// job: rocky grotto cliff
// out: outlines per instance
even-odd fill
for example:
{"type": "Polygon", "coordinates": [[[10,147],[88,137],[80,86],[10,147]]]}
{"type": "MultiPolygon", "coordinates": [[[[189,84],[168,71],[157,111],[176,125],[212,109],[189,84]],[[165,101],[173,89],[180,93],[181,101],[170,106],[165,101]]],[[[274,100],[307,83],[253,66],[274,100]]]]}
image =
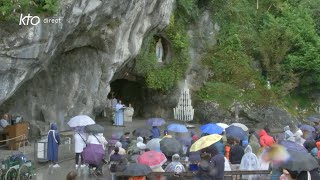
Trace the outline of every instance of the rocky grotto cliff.
{"type": "Polygon", "coordinates": [[[1,36],[0,47],[0,97],[1,111],[20,115],[27,119],[36,122],[44,122],[57,121],[61,125],[65,119],[80,114],[94,114],[94,112],[100,112],[105,105],[107,95],[110,90],[109,82],[118,70],[137,55],[140,49],[143,39],[149,32],[161,30],[168,25],[175,0],[131,0],[110,0],[106,1],[96,0],[63,0],[57,16],[63,18],[62,23],[54,24],[47,24],[41,23],[35,26],[21,26],[15,31],[8,30],[5,24],[1,24],[0,32],[1,36]]]}

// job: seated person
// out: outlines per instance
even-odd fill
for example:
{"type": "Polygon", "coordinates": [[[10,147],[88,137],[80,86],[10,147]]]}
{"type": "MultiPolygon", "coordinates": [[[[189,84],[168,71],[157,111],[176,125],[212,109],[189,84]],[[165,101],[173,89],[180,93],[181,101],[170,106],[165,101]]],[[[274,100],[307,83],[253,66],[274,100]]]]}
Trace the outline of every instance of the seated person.
{"type": "Polygon", "coordinates": [[[3,115],[3,117],[0,121],[0,127],[4,128],[9,125],[10,125],[8,121],[9,119],[9,118],[7,114],[3,115]]]}
{"type": "Polygon", "coordinates": [[[172,157],[172,162],[171,162],[166,166],[165,171],[166,172],[174,172],[181,171],[178,173],[184,172],[186,171],[184,167],[180,161],[180,156],[178,154],[174,154],[172,157]]]}

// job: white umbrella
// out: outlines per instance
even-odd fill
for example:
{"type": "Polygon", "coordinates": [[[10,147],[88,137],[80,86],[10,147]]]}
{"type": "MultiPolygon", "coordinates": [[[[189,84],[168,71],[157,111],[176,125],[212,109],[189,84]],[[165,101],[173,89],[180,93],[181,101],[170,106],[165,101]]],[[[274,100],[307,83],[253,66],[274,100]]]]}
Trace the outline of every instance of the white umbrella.
{"type": "Polygon", "coordinates": [[[248,131],[249,130],[247,126],[241,123],[233,123],[229,126],[235,126],[239,127],[245,131],[248,131]]]}
{"type": "Polygon", "coordinates": [[[86,115],[79,115],[77,116],[76,116],[70,119],[68,123],[67,123],[70,127],[85,126],[95,124],[95,121],[88,116],[86,115]]]}
{"type": "Polygon", "coordinates": [[[230,126],[224,123],[217,123],[215,124],[223,128],[224,130],[230,126]]]}
{"type": "Polygon", "coordinates": [[[163,139],[158,138],[154,138],[149,141],[148,142],[146,145],[148,149],[149,148],[151,150],[159,151],[160,149],[160,141],[163,139]]]}

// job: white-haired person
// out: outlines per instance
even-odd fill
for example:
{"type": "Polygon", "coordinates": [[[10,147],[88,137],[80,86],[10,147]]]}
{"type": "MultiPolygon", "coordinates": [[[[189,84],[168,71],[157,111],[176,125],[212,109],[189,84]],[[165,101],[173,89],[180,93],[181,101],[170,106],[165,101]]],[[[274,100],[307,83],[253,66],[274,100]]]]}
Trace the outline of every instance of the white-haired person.
{"type": "MultiPolygon", "coordinates": [[[[119,149],[119,150],[118,154],[121,155],[126,155],[126,151],[123,147],[122,149],[122,143],[118,141],[118,142],[115,143],[115,147],[118,147],[119,149]]],[[[112,152],[111,151],[110,156],[114,154],[115,151],[113,149],[112,152]]]]}

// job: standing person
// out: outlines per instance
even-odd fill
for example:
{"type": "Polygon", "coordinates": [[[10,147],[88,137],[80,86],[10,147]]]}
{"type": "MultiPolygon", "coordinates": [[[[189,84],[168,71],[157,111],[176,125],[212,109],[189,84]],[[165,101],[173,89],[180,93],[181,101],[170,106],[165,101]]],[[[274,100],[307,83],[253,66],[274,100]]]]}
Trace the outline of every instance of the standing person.
{"type": "Polygon", "coordinates": [[[79,157],[81,157],[81,163],[80,167],[82,168],[85,167],[84,160],[82,154],[83,149],[86,147],[86,143],[87,137],[85,133],[76,132],[74,135],[75,149],[76,156],[75,159],[75,167],[78,168],[79,166],[79,157]]]}
{"type": "Polygon", "coordinates": [[[240,166],[241,160],[244,154],[244,150],[242,146],[240,146],[240,140],[236,138],[233,139],[233,144],[230,150],[230,163],[232,164],[233,170],[238,170],[240,166]]]}
{"type": "MultiPolygon", "coordinates": [[[[249,145],[244,149],[245,153],[241,160],[240,166],[240,170],[258,170],[258,159],[256,155],[252,152],[252,149],[250,145],[249,145]]],[[[251,180],[256,177],[252,175],[248,176],[244,176],[245,179],[247,179],[251,180]]]]}
{"type": "Polygon", "coordinates": [[[260,138],[260,143],[261,147],[265,147],[269,146],[269,147],[274,144],[275,144],[275,141],[273,137],[269,135],[265,129],[262,129],[259,134],[260,138]]]}
{"type": "Polygon", "coordinates": [[[116,105],[115,111],[116,109],[115,120],[114,119],[115,124],[113,125],[118,126],[123,126],[124,118],[124,109],[125,107],[122,103],[121,105],[121,100],[119,100],[119,101],[116,105]]]}
{"type": "Polygon", "coordinates": [[[160,130],[157,126],[153,126],[151,131],[152,133],[151,139],[156,138],[160,138],[161,134],[160,130]]]}
{"type": "Polygon", "coordinates": [[[56,124],[54,123],[52,123],[50,127],[50,129],[48,133],[48,137],[47,152],[47,158],[52,164],[51,163],[50,168],[51,166],[55,168],[60,167],[57,163],[58,161],[58,150],[60,143],[60,136],[58,131],[56,130],[58,129],[56,124]]]}
{"type": "Polygon", "coordinates": [[[112,180],[116,179],[115,178],[115,174],[116,172],[120,172],[124,170],[126,165],[126,161],[124,161],[125,158],[121,155],[119,153],[119,148],[117,147],[115,147],[114,152],[110,157],[110,166],[109,168],[112,176],[112,180]]]}
{"type": "Polygon", "coordinates": [[[126,151],[128,147],[131,142],[130,136],[130,132],[125,132],[125,134],[121,136],[119,141],[122,143],[122,146],[126,151]]]}
{"type": "Polygon", "coordinates": [[[224,174],[225,162],[224,155],[220,153],[216,147],[214,146],[212,146],[208,148],[209,153],[211,154],[211,158],[209,164],[211,172],[210,173],[212,177],[212,179],[217,180],[223,180],[224,178],[224,174]]]}

